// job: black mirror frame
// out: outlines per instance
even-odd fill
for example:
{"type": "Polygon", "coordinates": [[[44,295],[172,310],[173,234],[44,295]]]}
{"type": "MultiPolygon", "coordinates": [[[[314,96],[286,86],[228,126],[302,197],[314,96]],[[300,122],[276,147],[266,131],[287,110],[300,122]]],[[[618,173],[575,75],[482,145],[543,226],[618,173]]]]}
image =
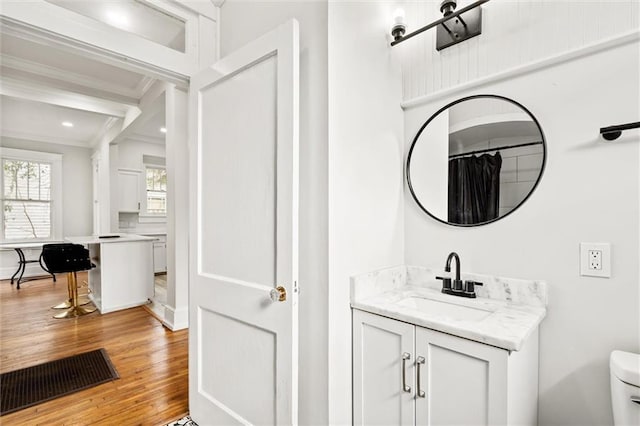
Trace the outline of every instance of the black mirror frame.
{"type": "Polygon", "coordinates": [[[407,182],[411,195],[422,211],[437,221],[447,225],[465,228],[486,225],[495,222],[508,216],[512,213],[520,208],[529,198],[537,188],[545,171],[547,159],[547,152],[546,139],[542,127],[537,119],[528,109],[518,102],[514,100],[500,95],[481,94],[464,97],[456,100],[446,105],[433,114],[420,128],[413,140],[407,156],[405,173],[407,182]],[[520,203],[507,213],[492,220],[473,224],[462,224],[452,223],[441,219],[433,215],[422,205],[414,191],[411,181],[410,172],[410,166],[413,150],[420,136],[429,123],[445,110],[457,104],[465,101],[480,98],[489,98],[498,99],[509,102],[516,105],[529,115],[538,128],[542,139],[543,153],[543,159],[539,175],[535,183],[529,192],[520,203]]]}

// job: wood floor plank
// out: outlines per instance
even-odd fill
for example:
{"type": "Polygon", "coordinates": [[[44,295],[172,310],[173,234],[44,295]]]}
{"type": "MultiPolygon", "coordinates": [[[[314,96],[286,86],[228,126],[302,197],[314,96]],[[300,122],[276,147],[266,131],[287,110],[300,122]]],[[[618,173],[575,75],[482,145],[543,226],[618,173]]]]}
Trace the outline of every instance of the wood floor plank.
{"type": "MultiPolygon", "coordinates": [[[[120,379],[0,417],[0,425],[113,425],[162,425],[185,415],[188,410],[188,330],[173,332],[165,328],[142,307],[101,315],[97,312],[80,318],[59,320],[52,317],[57,311],[50,308],[66,299],[66,277],[60,275],[55,285],[50,278],[22,283],[20,291],[6,280],[0,282],[0,372],[5,372],[104,347],[119,374],[120,379]]],[[[86,281],[86,272],[78,275],[78,282],[86,281]]]]}

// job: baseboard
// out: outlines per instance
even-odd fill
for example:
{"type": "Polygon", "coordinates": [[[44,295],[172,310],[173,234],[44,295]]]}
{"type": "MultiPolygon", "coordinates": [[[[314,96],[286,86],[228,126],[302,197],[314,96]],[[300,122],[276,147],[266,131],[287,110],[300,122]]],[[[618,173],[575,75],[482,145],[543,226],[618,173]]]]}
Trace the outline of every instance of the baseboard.
{"type": "MultiPolygon", "coordinates": [[[[23,276],[25,278],[27,277],[44,276],[48,274],[37,264],[33,264],[31,265],[27,265],[23,276]]],[[[9,280],[15,274],[18,267],[17,263],[11,266],[0,267],[0,280],[9,280]]]]}
{"type": "Polygon", "coordinates": [[[186,307],[176,309],[165,305],[165,313],[163,323],[165,326],[173,331],[175,331],[188,328],[189,322],[188,308],[186,307]]]}
{"type": "Polygon", "coordinates": [[[101,314],[106,314],[108,313],[117,311],[131,308],[141,306],[143,306],[149,302],[145,300],[126,304],[114,306],[110,306],[106,308],[101,309],[101,311],[99,308],[101,314]]]}

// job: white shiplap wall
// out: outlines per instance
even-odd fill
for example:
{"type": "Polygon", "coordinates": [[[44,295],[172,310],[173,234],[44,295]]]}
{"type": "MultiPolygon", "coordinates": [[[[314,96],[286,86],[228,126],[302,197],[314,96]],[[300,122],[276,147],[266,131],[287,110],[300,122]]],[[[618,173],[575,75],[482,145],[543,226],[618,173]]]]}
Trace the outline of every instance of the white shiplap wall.
{"type": "MultiPolygon", "coordinates": [[[[640,2],[636,0],[552,0],[493,0],[483,5],[483,22],[481,35],[439,52],[435,50],[436,30],[432,29],[396,46],[402,61],[403,83],[403,99],[407,101],[436,93],[456,86],[590,45],[599,41],[637,30],[640,26],[640,2]]],[[[406,10],[408,33],[442,17],[439,8],[440,0],[403,2],[398,5],[406,10]]],[[[458,9],[472,3],[472,0],[459,0],[458,9]]],[[[612,76],[615,68],[612,63],[612,76]]]]}

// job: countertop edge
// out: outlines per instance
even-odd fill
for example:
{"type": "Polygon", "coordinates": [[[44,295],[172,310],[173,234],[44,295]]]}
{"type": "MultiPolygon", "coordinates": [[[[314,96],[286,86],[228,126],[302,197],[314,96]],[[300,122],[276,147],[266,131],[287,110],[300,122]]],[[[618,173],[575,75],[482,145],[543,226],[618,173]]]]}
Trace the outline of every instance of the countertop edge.
{"type": "Polygon", "coordinates": [[[432,321],[417,317],[411,317],[411,321],[408,321],[407,315],[362,302],[352,301],[350,304],[351,308],[390,318],[399,321],[431,329],[458,337],[510,351],[519,351],[525,342],[539,325],[546,315],[546,308],[541,308],[537,314],[531,313],[531,322],[528,326],[526,332],[517,337],[509,339],[474,331],[461,329],[454,325],[450,325],[436,321],[432,321]]]}

